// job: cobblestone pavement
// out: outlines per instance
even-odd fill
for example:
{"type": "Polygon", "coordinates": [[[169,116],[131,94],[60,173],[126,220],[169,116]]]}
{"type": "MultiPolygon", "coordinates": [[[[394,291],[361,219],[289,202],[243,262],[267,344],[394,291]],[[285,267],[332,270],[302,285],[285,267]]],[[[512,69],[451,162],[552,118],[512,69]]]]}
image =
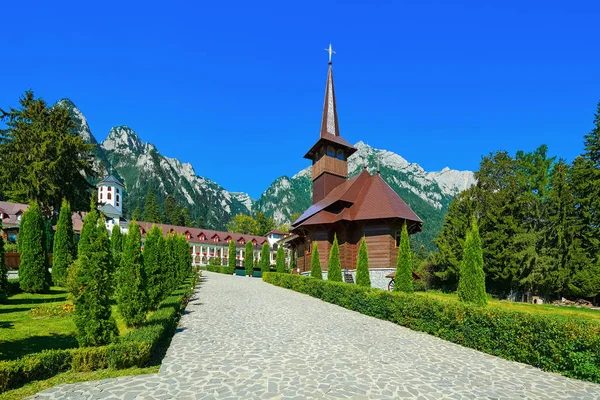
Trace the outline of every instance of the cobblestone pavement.
{"type": "Polygon", "coordinates": [[[34,398],[45,399],[147,399],[346,398],[485,399],[587,399],[600,398],[600,385],[577,381],[488,355],[383,321],[349,311],[313,298],[267,284],[257,279],[205,273],[205,280],[188,306],[158,374],[118,378],[58,386],[40,393],[34,398]]]}

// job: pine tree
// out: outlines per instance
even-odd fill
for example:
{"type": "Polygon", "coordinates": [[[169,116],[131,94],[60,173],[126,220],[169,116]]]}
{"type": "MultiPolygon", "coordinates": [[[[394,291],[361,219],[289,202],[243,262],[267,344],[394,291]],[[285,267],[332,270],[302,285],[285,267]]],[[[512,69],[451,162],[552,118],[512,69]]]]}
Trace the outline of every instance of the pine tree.
{"type": "Polygon", "coordinates": [[[196,227],[196,225],[192,219],[190,215],[190,213],[189,208],[185,207],[181,210],[182,225],[188,227],[196,227]]]}
{"type": "Polygon", "coordinates": [[[75,259],[74,233],[72,219],[72,213],[69,203],[64,199],[61,206],[58,222],[56,226],[56,233],[54,238],[53,253],[52,278],[55,285],[65,287],[67,282],[67,277],[68,269],[75,259]]]}
{"type": "Polygon", "coordinates": [[[162,223],[162,218],[161,214],[160,207],[153,192],[151,188],[149,188],[146,196],[144,205],[144,209],[142,217],[145,222],[162,223]]]}
{"type": "Polygon", "coordinates": [[[285,254],[284,250],[282,246],[279,246],[277,250],[276,259],[276,271],[279,273],[285,273],[286,266],[285,263],[285,254]]]}
{"type": "Polygon", "coordinates": [[[143,254],[143,262],[144,272],[147,279],[147,285],[148,305],[150,310],[156,309],[163,296],[163,287],[162,283],[164,279],[169,279],[163,273],[162,263],[163,264],[161,255],[164,247],[164,240],[162,235],[162,231],[158,226],[153,226],[150,232],[147,234],[143,254]]]}
{"type": "Polygon", "coordinates": [[[251,276],[253,275],[254,263],[254,246],[252,242],[248,241],[245,246],[245,260],[244,258],[245,266],[245,272],[247,276],[251,276]]]}
{"type": "Polygon", "coordinates": [[[366,239],[363,235],[359,248],[356,272],[356,284],[360,286],[371,287],[370,274],[369,269],[368,252],[366,243],[366,239]]]}
{"type": "Polygon", "coordinates": [[[342,282],[342,275],[340,258],[339,247],[336,233],[334,234],[334,238],[332,246],[330,252],[328,265],[327,278],[328,280],[333,281],[342,282]]]}
{"type": "Polygon", "coordinates": [[[317,242],[314,242],[313,247],[311,261],[311,267],[310,276],[316,279],[318,279],[322,280],[322,271],[320,262],[320,258],[318,248],[317,242]]]}
{"type": "Polygon", "coordinates": [[[4,240],[1,234],[0,237],[0,303],[2,303],[6,298],[8,294],[8,284],[7,273],[8,271],[6,266],[5,257],[5,253],[4,240]]]}
{"type": "Polygon", "coordinates": [[[141,210],[139,203],[134,210],[131,219],[136,222],[141,220],[141,215],[142,217],[141,210]]]}
{"type": "Polygon", "coordinates": [[[271,271],[270,270],[270,248],[269,244],[265,242],[262,247],[260,257],[260,264],[261,270],[263,273],[271,271]]]}
{"type": "Polygon", "coordinates": [[[129,225],[129,230],[122,257],[122,261],[118,277],[117,303],[119,311],[128,326],[139,326],[145,321],[146,315],[148,309],[146,287],[146,278],[144,272],[141,248],[141,234],[139,226],[134,222],[129,225]]]}
{"type": "Polygon", "coordinates": [[[183,221],[181,209],[173,196],[174,195],[169,194],[165,201],[165,223],[178,226],[183,226],[183,221]]]}
{"type": "Polygon", "coordinates": [[[21,242],[21,261],[19,269],[19,283],[22,290],[29,293],[39,293],[48,292],[50,285],[50,276],[47,264],[47,257],[44,247],[44,220],[39,205],[32,203],[27,211],[25,211],[25,223],[21,224],[19,236],[21,242]]]}
{"type": "Polygon", "coordinates": [[[99,218],[98,212],[94,210],[86,215],[84,223],[88,222],[88,243],[83,252],[79,254],[78,265],[75,271],[75,284],[76,290],[74,294],[75,315],[74,319],[77,330],[77,340],[81,347],[105,345],[112,342],[118,334],[116,323],[112,315],[110,294],[111,296],[113,283],[112,274],[113,270],[110,243],[102,218],[99,218]]]}
{"type": "Polygon", "coordinates": [[[394,281],[394,291],[410,293],[414,292],[412,280],[412,253],[410,248],[409,239],[406,222],[404,222],[402,228],[398,252],[397,265],[394,281]]]}
{"type": "Polygon", "coordinates": [[[480,237],[476,220],[472,219],[471,228],[466,237],[464,244],[463,258],[461,264],[457,293],[460,301],[467,302],[482,306],[487,305],[487,296],[485,288],[485,276],[483,268],[483,255],[480,237]]]}
{"type": "Polygon", "coordinates": [[[228,245],[228,267],[230,271],[235,271],[236,266],[237,254],[237,248],[236,243],[234,240],[230,240],[229,244],[228,245]]]}

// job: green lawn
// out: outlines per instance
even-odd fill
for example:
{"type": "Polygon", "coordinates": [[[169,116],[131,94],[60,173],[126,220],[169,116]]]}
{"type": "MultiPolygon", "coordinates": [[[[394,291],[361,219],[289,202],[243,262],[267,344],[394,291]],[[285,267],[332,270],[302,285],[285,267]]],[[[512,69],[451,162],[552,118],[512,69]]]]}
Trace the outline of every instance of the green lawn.
{"type": "MultiPolygon", "coordinates": [[[[490,299],[487,305],[520,311],[530,312],[555,316],[588,320],[598,322],[600,322],[600,310],[593,310],[584,307],[580,308],[569,306],[567,307],[555,306],[547,304],[541,305],[537,305],[526,303],[513,302],[502,300],[490,299]]],[[[435,291],[430,291],[426,292],[416,292],[416,294],[434,298],[445,301],[458,301],[457,295],[435,291]]]]}
{"type": "MultiPolygon", "coordinates": [[[[72,305],[67,292],[64,288],[52,287],[49,294],[33,294],[21,293],[9,297],[4,304],[0,304],[0,360],[10,360],[18,358],[30,353],[38,352],[47,349],[62,349],[79,347],[75,335],[76,329],[71,313],[68,312],[72,305]],[[35,308],[39,308],[38,313],[31,312],[35,308]]],[[[116,305],[113,305],[113,313],[121,335],[129,330],[116,309],[116,305]]]]}

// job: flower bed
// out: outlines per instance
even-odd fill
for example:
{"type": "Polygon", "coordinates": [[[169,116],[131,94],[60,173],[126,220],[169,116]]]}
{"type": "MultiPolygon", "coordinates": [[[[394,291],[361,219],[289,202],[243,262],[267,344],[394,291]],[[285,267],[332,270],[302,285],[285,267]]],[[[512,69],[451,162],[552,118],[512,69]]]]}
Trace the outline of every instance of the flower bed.
{"type": "Polygon", "coordinates": [[[105,346],[80,348],[61,350],[49,350],[27,355],[17,360],[0,362],[0,393],[23,385],[31,381],[45,379],[64,371],[89,371],[106,368],[120,369],[145,366],[159,349],[161,342],[173,335],[176,326],[197,282],[198,278],[194,277],[184,283],[159,305],[158,309],[150,315],[144,325],[119,338],[117,342],[105,346]]]}
{"type": "Polygon", "coordinates": [[[507,359],[526,363],[547,371],[557,372],[569,377],[600,383],[600,324],[594,322],[506,309],[495,307],[479,307],[458,302],[446,302],[424,296],[396,293],[339,282],[322,281],[303,276],[277,273],[263,273],[263,280],[274,285],[300,292],[358,312],[437,336],[443,339],[507,359]]]}

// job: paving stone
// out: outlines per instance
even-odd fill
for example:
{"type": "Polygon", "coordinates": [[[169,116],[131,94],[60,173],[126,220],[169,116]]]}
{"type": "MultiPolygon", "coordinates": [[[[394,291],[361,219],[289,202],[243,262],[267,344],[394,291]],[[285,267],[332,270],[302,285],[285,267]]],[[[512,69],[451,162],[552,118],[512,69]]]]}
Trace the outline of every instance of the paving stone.
{"type": "Polygon", "coordinates": [[[122,398],[175,399],[184,398],[207,399],[241,398],[248,399],[273,398],[362,398],[383,399],[400,397],[426,399],[532,399],[571,398],[580,400],[600,398],[600,385],[571,379],[522,364],[505,360],[326,303],[307,296],[267,284],[257,279],[205,273],[206,278],[197,289],[182,318],[158,374],[62,385],[41,392],[33,397],[59,399],[122,398]]]}

